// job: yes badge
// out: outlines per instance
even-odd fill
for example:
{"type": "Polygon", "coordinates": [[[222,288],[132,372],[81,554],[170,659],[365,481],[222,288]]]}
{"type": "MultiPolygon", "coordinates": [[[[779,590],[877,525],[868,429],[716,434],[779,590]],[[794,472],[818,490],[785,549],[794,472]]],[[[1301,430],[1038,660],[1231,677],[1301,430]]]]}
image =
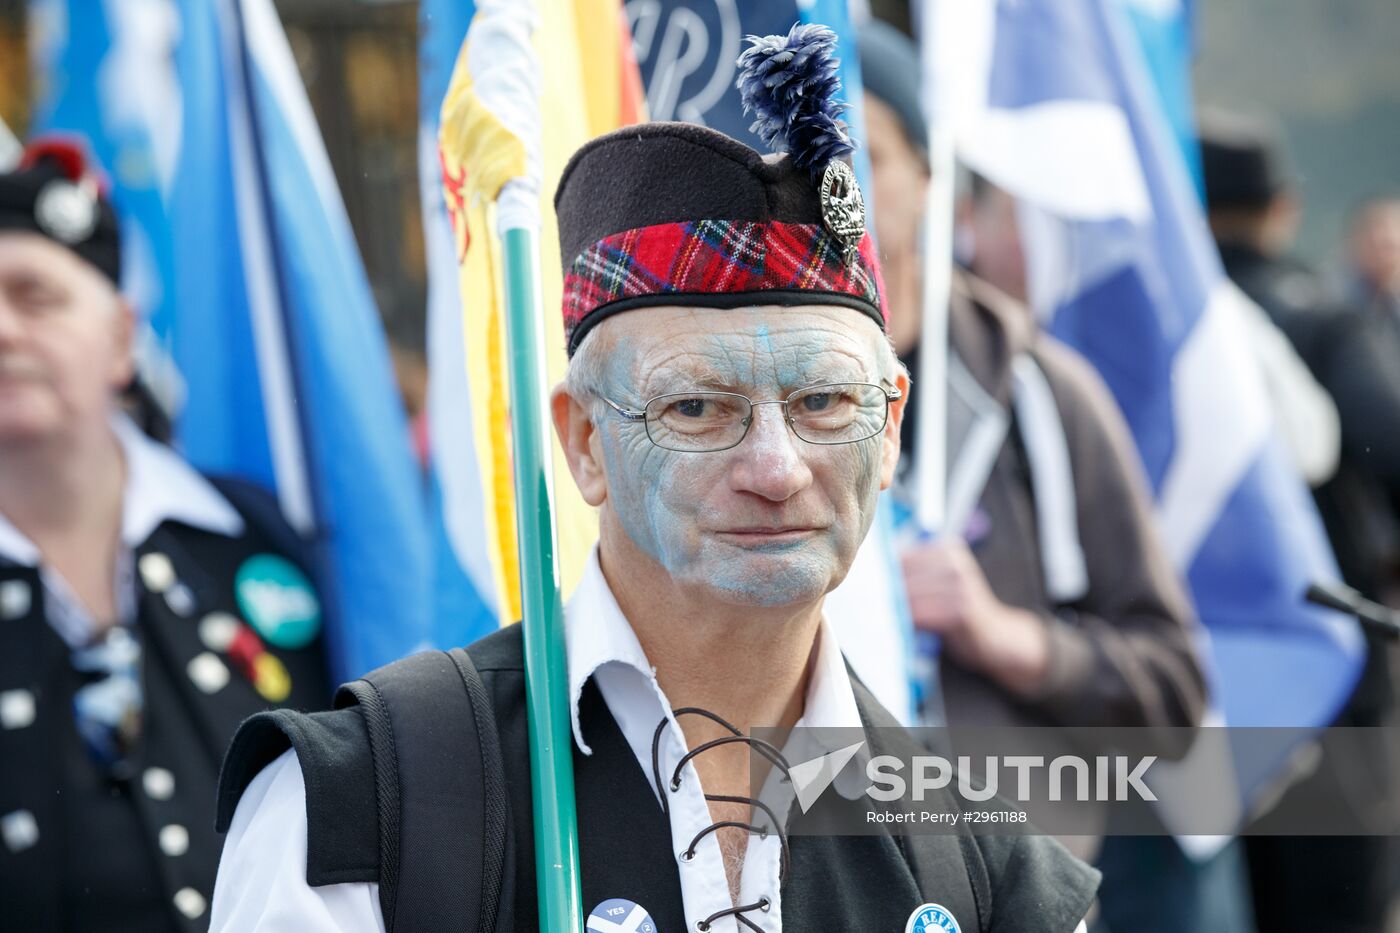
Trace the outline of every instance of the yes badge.
{"type": "Polygon", "coordinates": [[[634,902],[620,898],[614,898],[602,902],[591,911],[586,921],[586,930],[595,933],[657,933],[656,925],[646,910],[634,902]]]}
{"type": "Polygon", "coordinates": [[[243,563],[235,577],[235,595],[242,614],[264,640],[273,646],[290,650],[302,649],[312,642],[320,630],[321,612],[319,601],[307,577],[291,562],[277,555],[259,553],[243,563]]]}
{"type": "Polygon", "coordinates": [[[905,933],[961,933],[960,926],[949,911],[939,904],[927,903],[917,908],[910,917],[905,928],[905,933]]]}

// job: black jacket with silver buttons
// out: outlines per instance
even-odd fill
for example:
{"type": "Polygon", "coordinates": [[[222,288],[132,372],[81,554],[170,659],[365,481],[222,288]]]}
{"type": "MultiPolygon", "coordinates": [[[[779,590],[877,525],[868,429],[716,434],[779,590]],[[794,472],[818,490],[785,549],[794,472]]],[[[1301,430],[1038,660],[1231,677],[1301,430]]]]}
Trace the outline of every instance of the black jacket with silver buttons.
{"type": "MultiPolygon", "coordinates": [[[[69,648],[46,620],[44,589],[37,569],[0,563],[0,773],[0,924],[6,931],[205,931],[222,839],[214,830],[216,782],[224,749],[243,718],[271,706],[229,656],[202,639],[200,623],[215,612],[240,616],[234,589],[235,573],[253,555],[275,553],[300,564],[300,542],[282,522],[272,499],[244,484],[221,482],[217,486],[246,519],[245,534],[234,539],[174,522],[163,523],[135,552],[136,564],[151,555],[174,570],[168,585],[157,579],[158,590],[136,573],[138,611],[133,631],[141,645],[144,708],[139,739],[127,761],[111,773],[95,764],[74,727],[73,700],[83,676],[72,667],[69,648]]],[[[291,692],[283,705],[302,709],[323,708],[330,698],[319,638],[297,651],[261,646],[280,660],[290,676],[291,692]]]]}

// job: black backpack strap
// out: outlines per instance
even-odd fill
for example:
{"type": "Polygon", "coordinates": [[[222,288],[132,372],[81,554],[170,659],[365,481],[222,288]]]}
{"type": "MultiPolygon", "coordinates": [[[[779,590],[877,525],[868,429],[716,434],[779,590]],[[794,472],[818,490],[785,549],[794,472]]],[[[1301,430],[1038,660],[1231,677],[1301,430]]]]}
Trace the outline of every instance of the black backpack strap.
{"type": "Polygon", "coordinates": [[[337,707],[358,706],[366,729],[376,792],[380,902],[387,930],[495,932],[503,903],[509,899],[510,818],[501,749],[490,701],[476,668],[464,650],[426,652],[382,668],[340,688],[337,707]]]}
{"type": "Polygon", "coordinates": [[[371,764],[370,740],[363,719],[355,709],[307,714],[281,709],[255,714],[241,724],[225,756],[218,787],[216,830],[227,833],[238,801],[248,785],[261,770],[289,748],[295,748],[305,785],[307,804],[307,883],[313,886],[349,882],[375,882],[379,876],[379,843],[375,820],[375,782],[371,764]]]}
{"type": "Polygon", "coordinates": [[[241,725],[226,756],[219,784],[217,829],[226,833],[241,795],[257,774],[289,747],[295,749],[307,788],[307,882],[313,886],[347,882],[377,882],[386,929],[430,933],[496,933],[499,924],[508,925],[513,893],[514,844],[500,743],[490,697],[469,655],[461,649],[423,653],[379,669],[339,689],[334,711],[306,714],[283,709],[256,714],[241,725]]]}

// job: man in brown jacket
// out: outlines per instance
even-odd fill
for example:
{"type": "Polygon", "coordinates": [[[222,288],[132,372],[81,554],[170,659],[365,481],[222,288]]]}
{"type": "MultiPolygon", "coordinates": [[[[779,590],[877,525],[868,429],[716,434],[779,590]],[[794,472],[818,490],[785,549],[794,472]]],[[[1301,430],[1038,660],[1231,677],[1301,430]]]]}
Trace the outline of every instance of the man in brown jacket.
{"type": "MultiPolygon", "coordinates": [[[[1027,307],[980,277],[958,272],[950,305],[947,522],[944,535],[914,544],[902,556],[915,627],[938,636],[940,651],[924,717],[956,726],[1189,727],[1199,724],[1207,698],[1193,640],[1196,625],[1190,603],[1154,529],[1144,472],[1116,404],[1089,364],[1038,330],[1027,307]]],[[[874,169],[875,227],[884,265],[893,339],[917,386],[923,266],[918,243],[928,171],[915,82],[918,69],[912,44],[875,22],[861,36],[868,143],[874,169]]],[[[1115,895],[1185,929],[1230,931],[1249,930],[1232,863],[1226,866],[1225,901],[1210,900],[1171,839],[1142,840],[1106,865],[1101,899],[1110,917],[1115,895]]],[[[966,229],[978,233],[976,271],[1011,286],[1021,262],[1011,200],[983,188],[966,229]]],[[[903,476],[920,455],[916,392],[910,397],[903,426],[903,476]]],[[[1101,809],[1084,824],[1101,831],[1070,842],[1082,857],[1093,858],[1108,814],[1101,809]]],[[[1158,927],[1135,915],[1111,929],[1139,933],[1158,927]]]]}

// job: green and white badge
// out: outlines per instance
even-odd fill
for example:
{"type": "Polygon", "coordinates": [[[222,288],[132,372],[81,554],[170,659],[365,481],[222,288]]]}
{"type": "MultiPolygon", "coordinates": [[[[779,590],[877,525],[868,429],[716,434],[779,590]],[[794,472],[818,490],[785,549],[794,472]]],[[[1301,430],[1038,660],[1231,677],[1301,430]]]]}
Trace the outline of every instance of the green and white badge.
{"type": "Polygon", "coordinates": [[[244,562],[235,575],[235,595],[242,614],[264,640],[275,647],[292,650],[303,648],[314,640],[321,627],[321,606],[310,581],[293,563],[279,556],[271,554],[258,554],[244,562]]]}

